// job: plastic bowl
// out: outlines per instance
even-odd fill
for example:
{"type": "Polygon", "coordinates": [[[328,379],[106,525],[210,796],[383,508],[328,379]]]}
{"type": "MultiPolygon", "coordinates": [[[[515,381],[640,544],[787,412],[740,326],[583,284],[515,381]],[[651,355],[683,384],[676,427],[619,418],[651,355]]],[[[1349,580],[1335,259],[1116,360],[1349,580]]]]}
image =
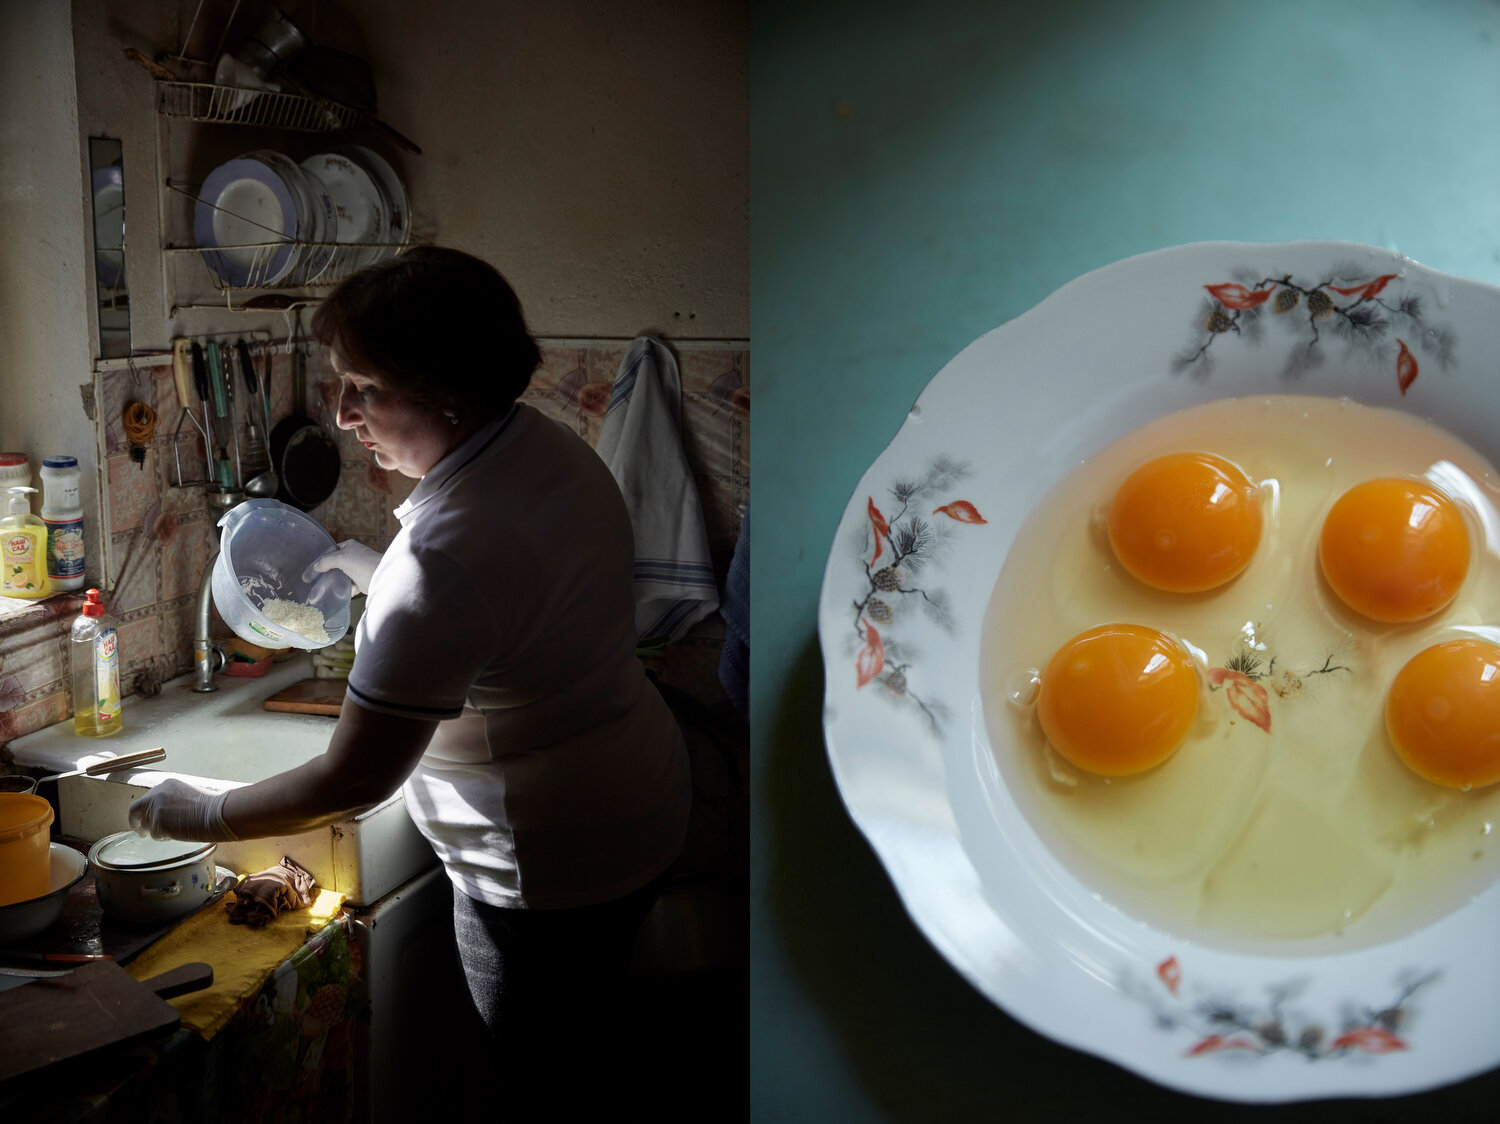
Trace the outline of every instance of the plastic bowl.
{"type": "Polygon", "coordinates": [[[23,940],[47,929],[59,919],[66,905],[69,892],[85,875],[88,869],[87,860],[83,854],[66,845],[54,842],[50,844],[50,889],[42,896],[0,907],[0,945],[23,940]]]}
{"type": "Polygon", "coordinates": [[[349,628],[351,587],[348,577],[338,570],[319,574],[310,568],[315,559],[336,547],[333,539],[323,527],[301,511],[273,499],[251,499],[231,509],[219,521],[222,545],[213,567],[211,582],[212,600],[227,625],[242,639],[265,648],[317,650],[341,639],[349,628]],[[265,607],[274,600],[312,607],[322,613],[325,636],[309,636],[266,614],[265,607]]]}

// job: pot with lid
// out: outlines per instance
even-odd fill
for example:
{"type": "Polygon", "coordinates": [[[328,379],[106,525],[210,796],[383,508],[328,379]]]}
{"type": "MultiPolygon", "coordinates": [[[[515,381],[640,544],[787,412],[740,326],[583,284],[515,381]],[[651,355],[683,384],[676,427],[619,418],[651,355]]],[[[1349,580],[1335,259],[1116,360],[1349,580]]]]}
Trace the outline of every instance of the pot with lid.
{"type": "Polygon", "coordinates": [[[145,926],[164,925],[193,911],[213,897],[218,874],[214,861],[217,844],[143,838],[131,829],[102,838],[94,844],[87,857],[94,872],[99,902],[107,914],[127,923],[145,926]]]}

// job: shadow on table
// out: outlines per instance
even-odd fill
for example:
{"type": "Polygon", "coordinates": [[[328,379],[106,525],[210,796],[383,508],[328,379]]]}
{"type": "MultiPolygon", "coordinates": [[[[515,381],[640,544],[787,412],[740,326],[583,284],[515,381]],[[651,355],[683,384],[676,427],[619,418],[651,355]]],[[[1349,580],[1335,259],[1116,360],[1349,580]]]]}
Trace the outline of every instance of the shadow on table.
{"type": "MultiPolygon", "coordinates": [[[[935,951],[910,920],[881,864],[850,819],[834,783],[821,727],[823,671],[816,640],[810,638],[794,665],[768,737],[760,818],[769,870],[765,926],[780,943],[796,984],[837,1036],[851,1069],[885,1120],[923,1124],[933,1121],[1198,1121],[1285,1120],[1319,1122],[1495,1119],[1500,1097],[1500,1070],[1430,1093],[1377,1101],[1341,1100],[1286,1106],[1251,1106],[1222,1103],[1169,1091],[1104,1061],[1059,1045],[1014,1020],[968,985],[935,951]]],[[[758,1057],[795,1056],[796,1042],[760,1043],[758,1057]]],[[[813,1119],[813,1106],[780,1105],[779,1119],[813,1119]]]]}

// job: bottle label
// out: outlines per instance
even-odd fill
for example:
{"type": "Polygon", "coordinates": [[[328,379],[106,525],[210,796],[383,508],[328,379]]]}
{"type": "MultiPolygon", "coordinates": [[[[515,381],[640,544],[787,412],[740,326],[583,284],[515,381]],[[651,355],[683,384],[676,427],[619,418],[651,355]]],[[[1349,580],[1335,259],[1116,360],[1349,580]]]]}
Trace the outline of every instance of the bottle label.
{"type": "Polygon", "coordinates": [[[73,519],[63,520],[45,520],[48,532],[47,564],[49,576],[53,579],[66,579],[84,576],[86,566],[82,516],[73,519]]]}
{"type": "Polygon", "coordinates": [[[116,720],[119,716],[121,707],[119,683],[118,638],[116,629],[110,628],[100,633],[95,642],[95,681],[97,701],[97,718],[101,725],[116,720]]]}
{"type": "Polygon", "coordinates": [[[36,592],[40,584],[38,549],[40,536],[18,532],[7,533],[0,548],[3,553],[3,560],[0,564],[0,590],[7,592],[36,592]]]}
{"type": "Polygon", "coordinates": [[[76,470],[69,472],[65,471],[54,475],[59,470],[43,469],[44,507],[59,510],[70,510],[80,507],[80,475],[76,470]]]}

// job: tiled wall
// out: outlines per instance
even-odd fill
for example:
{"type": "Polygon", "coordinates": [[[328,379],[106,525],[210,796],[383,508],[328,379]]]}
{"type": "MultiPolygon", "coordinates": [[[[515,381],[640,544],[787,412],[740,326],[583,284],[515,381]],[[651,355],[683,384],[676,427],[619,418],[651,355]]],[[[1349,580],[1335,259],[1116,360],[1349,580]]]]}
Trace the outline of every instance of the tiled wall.
{"type": "MultiPolygon", "coordinates": [[[[107,505],[110,610],[122,621],[123,687],[128,693],[145,679],[164,681],[189,671],[196,595],[204,566],[215,550],[214,515],[205,505],[203,440],[177,402],[170,362],[107,370],[102,377],[96,417],[103,423],[107,473],[107,505]],[[141,463],[133,460],[123,421],[124,407],[133,400],[145,401],[157,414],[155,433],[141,463]]],[[[722,587],[749,495],[749,350],[709,349],[689,344],[674,347],[682,377],[684,446],[697,478],[711,550],[722,587]]],[[[68,717],[66,622],[76,615],[78,597],[56,597],[29,610],[0,616],[0,743],[68,717]]],[[[379,468],[351,434],[338,431],[332,423],[336,383],[323,369],[316,347],[308,350],[308,413],[337,436],[343,461],[335,494],[310,513],[339,541],[350,537],[383,550],[399,527],[391,512],[415,483],[379,468]]],[[[626,344],[610,342],[543,343],[543,363],[522,400],[564,421],[593,445],[626,344]]],[[[711,705],[724,699],[716,676],[723,624],[715,614],[650,664],[662,679],[711,705]]],[[[292,359],[284,343],[263,342],[251,349],[262,378],[270,352],[273,422],[290,412],[292,359]]],[[[103,554],[90,543],[90,580],[102,577],[103,554]]],[[[249,395],[241,395],[239,409],[242,420],[249,395]]]]}

